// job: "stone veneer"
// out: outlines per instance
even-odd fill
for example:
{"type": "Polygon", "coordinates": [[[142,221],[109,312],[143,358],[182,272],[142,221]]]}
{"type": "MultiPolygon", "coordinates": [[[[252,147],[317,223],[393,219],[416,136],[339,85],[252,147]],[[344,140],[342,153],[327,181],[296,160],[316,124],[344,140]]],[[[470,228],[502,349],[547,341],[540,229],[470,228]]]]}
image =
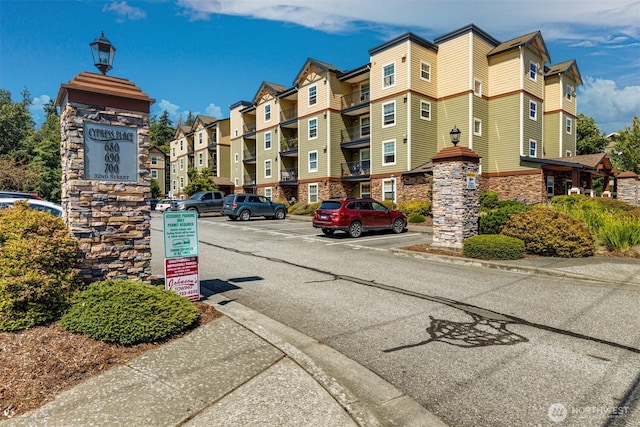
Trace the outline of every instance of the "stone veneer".
{"type": "Polygon", "coordinates": [[[433,203],[432,207],[433,221],[433,245],[457,249],[461,249],[465,239],[478,233],[479,189],[467,189],[467,174],[474,174],[477,182],[480,156],[468,148],[455,146],[443,149],[433,157],[433,203]]]}
{"type": "Polygon", "coordinates": [[[632,172],[621,172],[617,177],[617,198],[633,206],[640,207],[640,176],[632,172]]]}
{"type": "Polygon", "coordinates": [[[65,213],[63,218],[72,233],[79,241],[82,258],[80,267],[82,278],[88,282],[109,279],[128,279],[148,281],[151,275],[150,208],[146,201],[150,196],[149,150],[150,146],[149,129],[145,114],[106,108],[67,103],[61,112],[62,203],[65,213]],[[85,120],[110,125],[136,126],[138,146],[138,183],[122,183],[84,179],[84,149],[83,126],[85,120]]]}
{"type": "MultiPolygon", "coordinates": [[[[546,202],[548,198],[546,194],[546,186],[540,170],[530,174],[518,174],[503,176],[483,176],[480,182],[480,191],[491,190],[497,192],[500,200],[515,200],[526,201],[527,204],[540,203],[546,202]]],[[[561,180],[556,180],[556,184],[562,184],[561,180]]]]}

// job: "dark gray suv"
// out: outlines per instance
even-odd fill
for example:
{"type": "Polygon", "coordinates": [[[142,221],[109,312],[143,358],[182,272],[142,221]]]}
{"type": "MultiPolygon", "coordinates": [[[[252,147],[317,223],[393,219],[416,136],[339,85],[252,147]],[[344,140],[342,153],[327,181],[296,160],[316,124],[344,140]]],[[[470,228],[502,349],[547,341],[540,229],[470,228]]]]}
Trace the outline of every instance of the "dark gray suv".
{"type": "Polygon", "coordinates": [[[250,219],[251,217],[262,216],[269,219],[277,219],[281,220],[286,218],[287,208],[284,204],[273,202],[268,197],[252,194],[232,194],[225,197],[222,209],[221,214],[227,216],[232,220],[238,219],[245,221],[250,219]]]}

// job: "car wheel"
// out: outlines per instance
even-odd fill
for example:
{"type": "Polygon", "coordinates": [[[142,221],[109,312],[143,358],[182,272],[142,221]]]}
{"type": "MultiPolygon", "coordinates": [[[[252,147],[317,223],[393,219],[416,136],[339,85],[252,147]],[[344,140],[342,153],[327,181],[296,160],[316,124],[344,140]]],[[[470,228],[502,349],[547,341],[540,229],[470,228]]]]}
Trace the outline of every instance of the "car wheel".
{"type": "Polygon", "coordinates": [[[197,217],[200,217],[200,213],[197,208],[193,207],[191,207],[186,210],[191,211],[195,211],[197,213],[197,217]]]}
{"type": "Polygon", "coordinates": [[[275,218],[278,220],[284,220],[286,216],[286,211],[285,213],[284,209],[280,209],[275,212],[275,218]]]}
{"type": "Polygon", "coordinates": [[[251,218],[251,214],[250,211],[245,209],[246,210],[241,211],[239,215],[240,220],[243,221],[247,221],[251,218]]]}
{"type": "Polygon", "coordinates": [[[392,227],[394,233],[399,234],[403,232],[405,228],[405,225],[403,220],[398,218],[398,219],[395,220],[392,227]]]}
{"type": "Polygon", "coordinates": [[[238,218],[238,216],[232,215],[227,216],[233,221],[237,220],[238,218]]]}
{"type": "Polygon", "coordinates": [[[359,221],[355,221],[350,224],[350,225],[348,229],[348,235],[353,238],[357,238],[361,236],[362,232],[362,225],[359,221]]]}
{"type": "Polygon", "coordinates": [[[323,234],[327,235],[331,235],[335,233],[333,232],[336,230],[324,228],[322,230],[323,234]]]}

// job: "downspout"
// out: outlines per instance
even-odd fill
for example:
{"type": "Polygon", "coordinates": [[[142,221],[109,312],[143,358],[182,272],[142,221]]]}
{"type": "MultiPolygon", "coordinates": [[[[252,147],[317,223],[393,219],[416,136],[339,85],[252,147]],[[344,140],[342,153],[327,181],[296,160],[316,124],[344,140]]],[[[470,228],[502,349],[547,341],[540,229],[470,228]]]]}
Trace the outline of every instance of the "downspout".
{"type": "Polygon", "coordinates": [[[331,178],[331,124],[330,105],[331,98],[330,93],[331,89],[330,78],[330,73],[327,69],[325,76],[326,94],[326,108],[325,112],[326,122],[326,130],[327,134],[325,143],[326,149],[326,157],[327,167],[326,174],[327,180],[331,178]]]}
{"type": "Polygon", "coordinates": [[[521,45],[519,48],[520,54],[520,65],[521,69],[520,74],[520,97],[519,101],[520,105],[519,112],[519,138],[520,152],[520,156],[524,156],[524,126],[523,122],[524,100],[524,53],[521,45]]]}
{"type": "Polygon", "coordinates": [[[468,139],[469,137],[468,145],[469,149],[473,150],[473,129],[474,131],[473,122],[474,111],[473,106],[474,89],[473,48],[473,36],[472,32],[468,32],[469,48],[469,79],[468,83],[470,88],[471,88],[471,92],[468,96],[469,107],[468,126],[469,131],[468,139]]]}
{"type": "Polygon", "coordinates": [[[559,157],[563,157],[562,150],[563,145],[562,141],[563,141],[564,114],[563,103],[564,103],[563,96],[563,76],[561,73],[560,77],[559,94],[560,104],[559,131],[558,138],[559,144],[558,148],[559,152],[559,157]]]}
{"type": "Polygon", "coordinates": [[[411,73],[411,67],[412,63],[411,58],[411,45],[409,40],[407,40],[407,64],[408,62],[407,71],[407,76],[408,88],[407,97],[407,124],[406,135],[407,157],[407,162],[406,169],[407,171],[411,169],[411,145],[412,115],[411,106],[412,102],[411,93],[412,86],[411,73]]]}

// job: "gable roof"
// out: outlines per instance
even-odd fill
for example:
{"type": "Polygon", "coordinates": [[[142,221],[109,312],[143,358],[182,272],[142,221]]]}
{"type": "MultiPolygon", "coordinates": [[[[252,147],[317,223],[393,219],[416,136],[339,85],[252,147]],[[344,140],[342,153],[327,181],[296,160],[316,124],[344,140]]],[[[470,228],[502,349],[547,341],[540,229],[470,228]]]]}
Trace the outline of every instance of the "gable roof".
{"type": "Polygon", "coordinates": [[[369,50],[369,54],[372,56],[392,47],[402,43],[408,40],[421,46],[432,50],[436,52],[438,51],[438,46],[415,34],[410,32],[407,32],[395,38],[369,50]]]}
{"type": "Polygon", "coordinates": [[[201,122],[204,127],[206,127],[216,122],[218,120],[214,117],[201,115],[198,115],[195,120],[194,123],[193,128],[195,128],[198,122],[201,122]]]}
{"type": "Polygon", "coordinates": [[[258,90],[253,98],[253,104],[257,103],[262,94],[266,93],[270,94],[275,97],[282,91],[286,90],[286,87],[282,85],[265,81],[263,81],[258,90]]]}
{"type": "Polygon", "coordinates": [[[500,44],[488,53],[487,57],[523,47],[526,47],[535,50],[542,58],[544,63],[550,62],[550,57],[540,31],[536,31],[531,33],[509,40],[500,44]]]}
{"type": "Polygon", "coordinates": [[[582,85],[581,75],[578,69],[577,62],[574,60],[569,60],[558,64],[551,65],[545,68],[545,76],[551,76],[557,74],[567,74],[571,75],[576,82],[576,85],[582,85]]]}
{"type": "Polygon", "coordinates": [[[191,126],[183,125],[179,125],[176,127],[175,138],[176,140],[178,136],[180,133],[186,136],[193,132],[191,126]]]}
{"type": "Polygon", "coordinates": [[[307,59],[303,66],[294,79],[293,84],[295,86],[307,75],[312,72],[332,72],[339,73],[342,71],[334,66],[328,63],[324,62],[311,58],[307,58],[307,59]]]}
{"type": "Polygon", "coordinates": [[[501,44],[498,40],[491,36],[483,30],[478,27],[474,24],[470,24],[466,26],[453,31],[434,39],[434,43],[437,45],[456,38],[469,32],[471,32],[476,35],[483,39],[488,43],[494,46],[501,44]]]}

